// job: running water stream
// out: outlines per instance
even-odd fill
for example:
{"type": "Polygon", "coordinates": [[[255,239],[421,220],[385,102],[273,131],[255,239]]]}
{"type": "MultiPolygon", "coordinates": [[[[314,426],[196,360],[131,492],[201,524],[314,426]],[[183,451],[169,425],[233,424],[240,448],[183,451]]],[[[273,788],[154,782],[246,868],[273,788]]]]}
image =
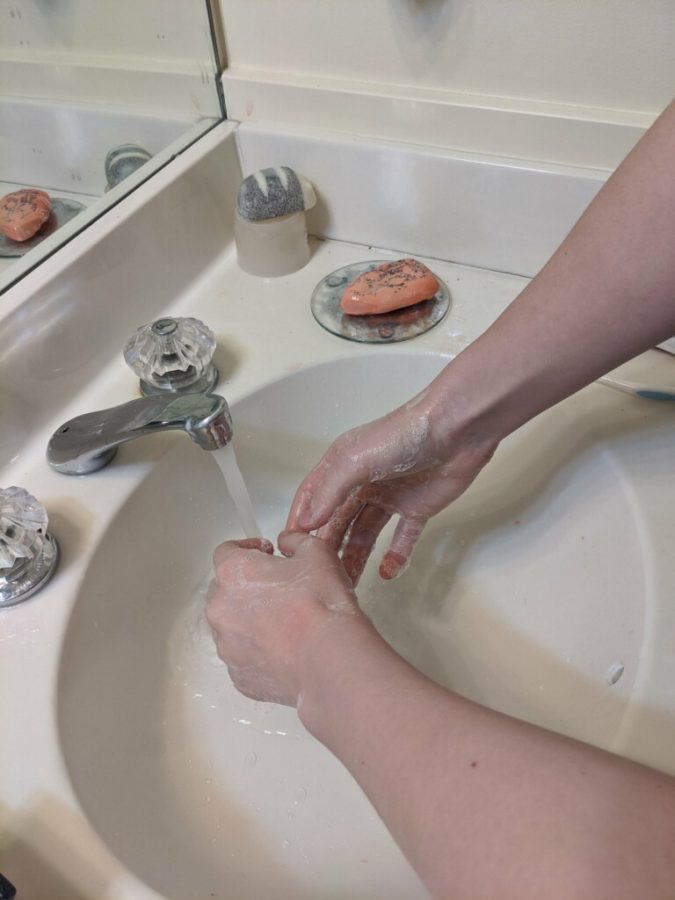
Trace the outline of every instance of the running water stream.
{"type": "Polygon", "coordinates": [[[223,475],[227,488],[236,508],[241,526],[246,537],[261,537],[261,533],[256,520],[250,496],[237,462],[233,444],[231,443],[213,453],[223,475]]]}

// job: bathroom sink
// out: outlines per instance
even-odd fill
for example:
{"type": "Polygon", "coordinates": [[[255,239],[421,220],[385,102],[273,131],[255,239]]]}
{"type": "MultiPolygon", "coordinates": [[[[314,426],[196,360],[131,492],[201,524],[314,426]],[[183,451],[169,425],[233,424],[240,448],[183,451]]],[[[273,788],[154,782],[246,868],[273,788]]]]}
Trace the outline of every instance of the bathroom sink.
{"type": "MultiPolygon", "coordinates": [[[[79,803],[108,847],[135,875],[168,900],[273,897],[277,900],[424,897],[424,890],[351,777],[301,726],[294,710],[251,701],[236,692],[216,655],[203,612],[213,546],[242,533],[214,456],[176,437],[111,522],[82,580],[62,650],[58,691],[58,722],[63,756],[79,803]]],[[[507,440],[468,492],[428,526],[409,570],[395,583],[380,582],[372,560],[358,588],[362,604],[386,639],[415,665],[441,683],[492,707],[671,770],[675,718],[659,692],[658,645],[673,638],[663,622],[668,573],[659,542],[660,502],[673,483],[664,481],[675,440],[673,412],[593,386],[538,418],[507,440]]],[[[306,368],[254,392],[232,406],[236,452],[264,534],[274,538],[282,526],[295,487],[333,438],[347,428],[381,414],[422,388],[446,362],[435,353],[371,351],[306,368]]]]}

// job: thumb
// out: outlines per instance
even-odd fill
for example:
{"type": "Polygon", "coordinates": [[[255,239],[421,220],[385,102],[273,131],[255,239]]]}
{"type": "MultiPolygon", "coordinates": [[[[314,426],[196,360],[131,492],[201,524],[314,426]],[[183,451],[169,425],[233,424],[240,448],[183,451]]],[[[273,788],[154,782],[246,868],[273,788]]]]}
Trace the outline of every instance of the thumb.
{"type": "Polygon", "coordinates": [[[267,554],[274,554],[273,545],[269,540],[260,538],[248,538],[244,539],[227,541],[219,545],[215,550],[213,554],[213,565],[217,568],[221,563],[225,562],[234,554],[240,550],[255,549],[267,554]]]}
{"type": "Polygon", "coordinates": [[[285,530],[278,535],[278,547],[282,554],[287,557],[291,557],[295,555],[304,543],[316,540],[309,535],[303,532],[296,532],[285,530]]]}

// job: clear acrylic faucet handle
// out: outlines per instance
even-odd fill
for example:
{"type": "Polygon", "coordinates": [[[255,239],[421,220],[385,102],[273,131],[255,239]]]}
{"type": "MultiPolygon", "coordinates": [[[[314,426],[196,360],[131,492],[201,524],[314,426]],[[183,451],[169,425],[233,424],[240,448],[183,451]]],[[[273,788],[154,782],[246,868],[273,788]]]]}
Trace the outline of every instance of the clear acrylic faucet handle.
{"type": "Polygon", "coordinates": [[[217,342],[212,331],[200,320],[193,318],[173,318],[165,317],[138,329],[127,343],[124,352],[125,361],[140,379],[142,392],[147,395],[168,392],[209,392],[214,388],[219,376],[212,360],[217,342]]]}
{"type": "Polygon", "coordinates": [[[0,608],[12,605],[30,597],[46,583],[54,572],[58,559],[58,547],[53,537],[47,532],[48,518],[46,511],[40,502],[24,489],[13,486],[0,490],[0,608]]]}
{"type": "Polygon", "coordinates": [[[16,487],[11,487],[0,490],[0,569],[12,568],[18,559],[30,559],[34,557],[37,539],[47,531],[48,517],[45,509],[36,499],[24,489],[16,487]]]}

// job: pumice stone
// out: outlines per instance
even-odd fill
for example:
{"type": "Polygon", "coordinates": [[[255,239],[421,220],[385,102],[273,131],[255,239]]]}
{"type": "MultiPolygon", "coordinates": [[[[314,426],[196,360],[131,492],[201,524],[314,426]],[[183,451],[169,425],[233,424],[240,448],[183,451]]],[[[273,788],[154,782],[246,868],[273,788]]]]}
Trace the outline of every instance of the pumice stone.
{"type": "Polygon", "coordinates": [[[312,208],[316,202],[316,196],[312,184],[288,166],[266,168],[256,172],[244,179],[240,186],[238,196],[238,210],[241,217],[249,221],[263,221],[288,215],[312,208]]]}

